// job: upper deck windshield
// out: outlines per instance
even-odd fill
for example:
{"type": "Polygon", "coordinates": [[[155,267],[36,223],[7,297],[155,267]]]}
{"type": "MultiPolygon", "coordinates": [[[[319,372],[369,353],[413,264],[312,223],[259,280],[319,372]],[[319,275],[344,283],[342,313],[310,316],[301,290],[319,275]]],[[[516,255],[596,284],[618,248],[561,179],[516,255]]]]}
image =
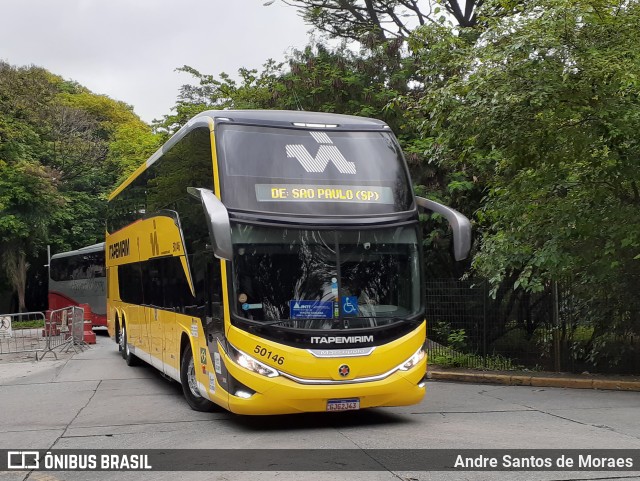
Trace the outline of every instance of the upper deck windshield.
{"type": "Polygon", "coordinates": [[[263,212],[323,215],[372,215],[408,211],[413,207],[412,190],[400,147],[391,131],[347,131],[326,129],[316,130],[241,125],[221,123],[216,128],[216,143],[222,181],[222,199],[227,208],[263,212]]]}
{"type": "Polygon", "coordinates": [[[367,230],[332,231],[271,228],[236,224],[231,231],[234,244],[233,277],[236,315],[256,321],[303,329],[367,328],[390,324],[400,319],[413,318],[421,313],[421,286],[419,252],[415,226],[408,226],[367,230]]]}

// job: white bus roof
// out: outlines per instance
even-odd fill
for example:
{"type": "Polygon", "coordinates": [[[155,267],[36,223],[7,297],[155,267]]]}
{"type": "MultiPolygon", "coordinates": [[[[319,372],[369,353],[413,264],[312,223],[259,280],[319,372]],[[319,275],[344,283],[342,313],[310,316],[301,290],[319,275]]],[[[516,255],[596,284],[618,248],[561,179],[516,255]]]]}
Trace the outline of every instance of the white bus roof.
{"type": "Polygon", "coordinates": [[[79,255],[96,252],[103,251],[105,247],[105,243],[101,242],[96,244],[80,248],[76,250],[58,253],[59,254],[52,255],[51,259],[54,259],[79,255]]]}

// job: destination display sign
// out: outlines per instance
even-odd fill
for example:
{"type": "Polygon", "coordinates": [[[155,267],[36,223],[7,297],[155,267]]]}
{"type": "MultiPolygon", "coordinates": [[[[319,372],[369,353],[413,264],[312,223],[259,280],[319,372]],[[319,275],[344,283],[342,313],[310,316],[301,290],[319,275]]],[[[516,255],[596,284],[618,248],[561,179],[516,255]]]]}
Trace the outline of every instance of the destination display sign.
{"type": "Polygon", "coordinates": [[[346,185],[318,185],[296,184],[255,184],[256,198],[258,202],[331,202],[377,204],[394,204],[393,192],[391,187],[346,185]]]}

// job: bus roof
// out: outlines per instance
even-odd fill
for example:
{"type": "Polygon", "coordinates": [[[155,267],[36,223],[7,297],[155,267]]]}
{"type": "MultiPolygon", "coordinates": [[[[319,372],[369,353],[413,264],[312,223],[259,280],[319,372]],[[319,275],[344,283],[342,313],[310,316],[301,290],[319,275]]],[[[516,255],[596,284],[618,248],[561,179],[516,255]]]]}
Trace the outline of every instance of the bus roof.
{"type": "Polygon", "coordinates": [[[226,119],[236,122],[257,123],[263,125],[285,125],[294,126],[297,124],[309,124],[307,125],[298,125],[304,127],[315,127],[319,128],[330,126],[352,128],[385,128],[386,123],[376,119],[369,118],[350,115],[319,112],[296,111],[282,110],[207,110],[195,116],[192,120],[195,120],[201,117],[209,117],[213,119],[226,119]]]}
{"type": "Polygon", "coordinates": [[[104,251],[105,247],[105,243],[101,242],[96,244],[80,248],[76,250],[64,252],[52,255],[50,259],[54,259],[79,255],[96,252],[104,251]]]}

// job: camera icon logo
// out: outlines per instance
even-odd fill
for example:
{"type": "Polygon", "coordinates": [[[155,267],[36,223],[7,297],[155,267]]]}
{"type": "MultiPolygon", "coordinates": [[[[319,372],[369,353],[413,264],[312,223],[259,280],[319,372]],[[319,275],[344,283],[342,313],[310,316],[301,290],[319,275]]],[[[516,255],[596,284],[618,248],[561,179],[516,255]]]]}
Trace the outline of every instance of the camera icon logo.
{"type": "Polygon", "coordinates": [[[20,470],[33,469],[39,469],[39,463],[40,453],[37,451],[8,451],[7,456],[8,456],[7,465],[8,469],[20,470]]]}

